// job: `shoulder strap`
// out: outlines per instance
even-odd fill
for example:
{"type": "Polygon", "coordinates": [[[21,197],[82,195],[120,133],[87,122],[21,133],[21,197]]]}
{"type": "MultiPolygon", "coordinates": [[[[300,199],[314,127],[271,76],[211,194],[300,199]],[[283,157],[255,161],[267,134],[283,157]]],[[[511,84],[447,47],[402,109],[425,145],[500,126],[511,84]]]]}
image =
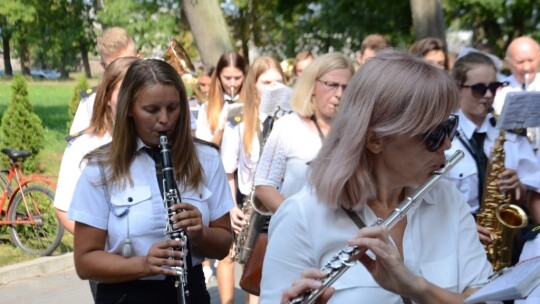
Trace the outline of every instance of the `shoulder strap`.
{"type": "Polygon", "coordinates": [[[106,201],[109,206],[110,209],[113,214],[118,217],[121,217],[125,215],[129,212],[130,205],[129,205],[120,213],[116,213],[111,203],[111,201],[107,184],[103,166],[100,162],[99,164],[99,170],[102,183],[102,189],[103,189],[106,201]]]}

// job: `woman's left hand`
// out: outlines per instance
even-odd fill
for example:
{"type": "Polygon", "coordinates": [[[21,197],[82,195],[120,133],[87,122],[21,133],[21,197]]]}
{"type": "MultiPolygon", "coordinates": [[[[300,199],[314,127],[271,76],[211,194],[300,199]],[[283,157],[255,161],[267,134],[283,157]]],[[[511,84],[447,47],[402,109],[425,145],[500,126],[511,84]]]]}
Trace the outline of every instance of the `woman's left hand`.
{"type": "Polygon", "coordinates": [[[376,259],[373,259],[365,253],[359,259],[366,268],[371,274],[376,282],[383,288],[398,294],[405,295],[410,294],[415,288],[419,278],[409,271],[404,264],[402,258],[394,244],[390,240],[388,229],[384,226],[375,226],[362,228],[353,239],[349,241],[349,245],[358,246],[359,248],[368,249],[375,254],[376,259]]]}
{"type": "Polygon", "coordinates": [[[514,191],[514,196],[517,201],[521,200],[524,193],[521,193],[522,189],[522,185],[516,171],[512,169],[506,168],[502,173],[498,175],[498,179],[497,183],[499,190],[503,192],[510,191],[514,191]]]}
{"type": "Polygon", "coordinates": [[[188,203],[178,203],[180,204],[175,204],[170,208],[176,213],[171,218],[172,222],[174,222],[173,229],[179,229],[181,228],[186,230],[189,239],[196,244],[204,239],[204,232],[202,219],[202,215],[198,209],[198,208],[188,203]]]}

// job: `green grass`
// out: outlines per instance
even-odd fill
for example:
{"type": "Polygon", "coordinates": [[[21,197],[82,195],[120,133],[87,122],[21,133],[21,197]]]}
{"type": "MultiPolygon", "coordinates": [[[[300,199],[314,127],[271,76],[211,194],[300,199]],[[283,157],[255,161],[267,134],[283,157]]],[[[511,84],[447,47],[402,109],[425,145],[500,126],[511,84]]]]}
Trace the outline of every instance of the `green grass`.
{"type": "MultiPolygon", "coordinates": [[[[33,106],[34,112],[41,118],[45,131],[45,147],[41,154],[41,164],[42,174],[47,175],[57,175],[64,150],[67,144],[64,139],[67,134],[67,123],[70,119],[68,112],[68,104],[76,84],[76,80],[62,81],[36,81],[28,80],[29,99],[33,106]]],[[[12,245],[9,239],[9,232],[6,226],[0,226],[0,267],[3,266],[35,258],[30,256],[26,255],[12,245]]],[[[7,107],[11,93],[10,80],[3,77],[0,81],[0,116],[2,116],[7,107]]],[[[55,252],[55,254],[72,251],[73,245],[73,237],[66,231],[60,247],[55,252]]],[[[97,79],[90,79],[89,84],[93,86],[97,84],[97,79]]],[[[75,79],[79,75],[72,75],[75,79]]]]}

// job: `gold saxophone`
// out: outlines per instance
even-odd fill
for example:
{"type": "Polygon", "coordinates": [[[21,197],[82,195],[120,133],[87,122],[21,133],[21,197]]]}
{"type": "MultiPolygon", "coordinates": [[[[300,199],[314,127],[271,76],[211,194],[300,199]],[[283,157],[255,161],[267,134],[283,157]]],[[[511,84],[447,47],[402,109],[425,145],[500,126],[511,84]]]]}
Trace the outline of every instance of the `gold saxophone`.
{"type": "Polygon", "coordinates": [[[252,252],[258,236],[268,216],[263,215],[255,210],[253,206],[255,200],[257,200],[254,187],[253,186],[250,193],[246,198],[243,205],[242,210],[246,218],[242,226],[242,229],[235,239],[231,253],[231,259],[241,264],[245,264],[252,252]]]}
{"type": "Polygon", "coordinates": [[[506,267],[510,266],[512,258],[512,250],[515,234],[517,230],[526,226],[528,221],[527,215],[521,208],[516,205],[511,203],[512,198],[510,194],[500,192],[497,185],[498,175],[505,170],[504,162],[505,160],[504,144],[505,140],[505,131],[501,130],[493,148],[491,152],[491,159],[487,171],[484,186],[483,196],[479,212],[477,215],[477,223],[491,231],[492,243],[486,246],[486,252],[489,260],[493,267],[494,271],[499,271],[506,267]]]}

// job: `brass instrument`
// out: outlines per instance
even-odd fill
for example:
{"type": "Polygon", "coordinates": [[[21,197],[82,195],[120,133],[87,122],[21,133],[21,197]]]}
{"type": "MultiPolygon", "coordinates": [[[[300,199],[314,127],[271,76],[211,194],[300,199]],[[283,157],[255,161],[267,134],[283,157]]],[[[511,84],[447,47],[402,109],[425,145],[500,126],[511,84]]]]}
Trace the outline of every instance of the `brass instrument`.
{"type": "Polygon", "coordinates": [[[179,304],[186,304],[190,303],[189,298],[189,291],[187,287],[188,280],[187,275],[188,264],[187,255],[188,250],[187,245],[187,235],[185,230],[181,228],[177,229],[172,228],[174,223],[169,219],[176,213],[170,209],[175,204],[181,203],[180,197],[174,174],[174,169],[172,163],[170,147],[168,141],[167,135],[164,133],[160,133],[160,150],[163,175],[163,198],[167,214],[166,235],[172,240],[180,240],[184,244],[179,248],[172,248],[172,250],[179,251],[184,253],[184,257],[182,259],[184,265],[180,266],[170,267],[177,272],[175,286],[178,290],[179,304]]]}
{"type": "MultiPolygon", "coordinates": [[[[296,298],[292,299],[289,303],[294,304],[313,304],[324,292],[328,288],[344,274],[348,269],[356,264],[361,256],[367,251],[358,247],[349,245],[341,250],[329,260],[321,270],[327,274],[325,278],[321,280],[322,286],[318,289],[310,291],[296,298]]],[[[448,171],[459,161],[463,158],[464,154],[462,151],[458,150],[449,158],[441,169],[433,172],[429,179],[417,188],[399,204],[397,208],[393,210],[385,220],[380,219],[371,226],[385,225],[389,230],[403,218],[405,217],[408,212],[433,187],[444,174],[448,171]]]]}
{"type": "Polygon", "coordinates": [[[247,218],[242,225],[242,229],[236,238],[231,252],[231,259],[241,264],[245,264],[252,252],[258,236],[263,227],[267,217],[257,212],[253,207],[253,203],[256,199],[254,186],[249,194],[243,204],[242,211],[247,218]]]}
{"type": "Polygon", "coordinates": [[[163,59],[168,63],[181,75],[188,74],[195,75],[196,71],[189,57],[183,47],[179,44],[177,40],[172,37],[169,42],[169,46],[167,50],[163,56],[163,59]]]}
{"type": "Polygon", "coordinates": [[[506,267],[510,266],[512,258],[512,248],[516,231],[526,226],[528,221],[527,215],[521,208],[516,205],[511,203],[512,198],[510,194],[500,192],[497,185],[498,175],[505,170],[504,162],[505,158],[504,146],[505,138],[505,131],[501,130],[497,139],[491,152],[491,160],[487,169],[486,177],[480,209],[477,215],[477,223],[491,231],[492,243],[486,246],[486,252],[489,260],[492,264],[494,271],[499,271],[506,267]]]}

